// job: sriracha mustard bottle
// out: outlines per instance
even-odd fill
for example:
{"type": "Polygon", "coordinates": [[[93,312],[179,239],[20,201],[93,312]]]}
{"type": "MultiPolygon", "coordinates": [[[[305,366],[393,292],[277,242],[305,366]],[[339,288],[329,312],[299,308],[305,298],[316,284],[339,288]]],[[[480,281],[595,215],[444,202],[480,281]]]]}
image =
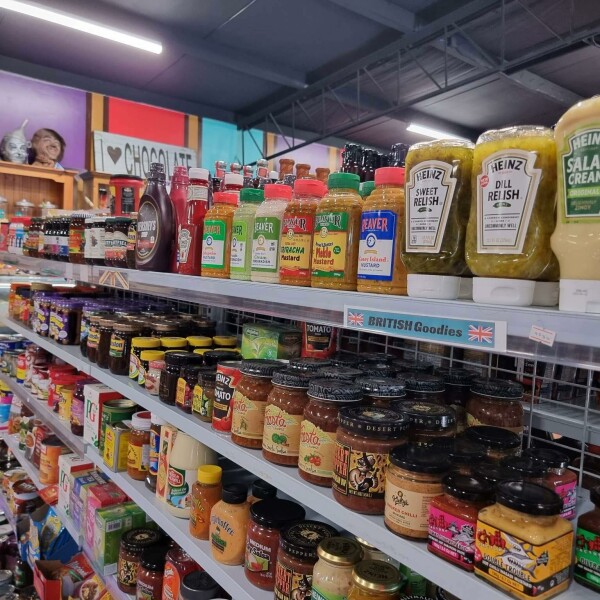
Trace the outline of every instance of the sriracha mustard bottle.
{"type": "Polygon", "coordinates": [[[208,190],[209,170],[202,168],[189,168],[189,183],[186,216],[179,229],[178,240],[178,273],[189,275],[200,275],[203,231],[203,222],[208,209],[208,190]]]}

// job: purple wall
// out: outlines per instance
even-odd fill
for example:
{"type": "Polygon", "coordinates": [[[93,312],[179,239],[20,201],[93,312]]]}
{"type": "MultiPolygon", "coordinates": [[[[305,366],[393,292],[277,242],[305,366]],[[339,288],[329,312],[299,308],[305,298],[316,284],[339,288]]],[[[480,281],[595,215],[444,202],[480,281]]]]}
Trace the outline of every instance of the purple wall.
{"type": "MultiPolygon", "coordinates": [[[[287,151],[288,147],[283,138],[279,135],[275,135],[275,147],[274,152],[286,151],[285,154],[275,159],[275,169],[278,170],[279,166],[279,158],[289,158],[294,159],[296,163],[305,163],[311,165],[311,172],[315,173],[315,168],[320,167],[330,168],[329,159],[329,146],[323,145],[318,143],[314,143],[297,150],[291,151],[287,151]]],[[[296,138],[295,143],[304,141],[296,138]]],[[[291,145],[291,138],[288,138],[288,141],[291,145]]]]}
{"type": "Polygon", "coordinates": [[[27,117],[29,121],[25,129],[26,138],[30,139],[38,128],[47,127],[55,130],[62,135],[67,144],[64,158],[61,164],[67,168],[84,169],[86,160],[86,92],[40,81],[0,71],[0,138],[8,131],[16,130],[27,117]]]}

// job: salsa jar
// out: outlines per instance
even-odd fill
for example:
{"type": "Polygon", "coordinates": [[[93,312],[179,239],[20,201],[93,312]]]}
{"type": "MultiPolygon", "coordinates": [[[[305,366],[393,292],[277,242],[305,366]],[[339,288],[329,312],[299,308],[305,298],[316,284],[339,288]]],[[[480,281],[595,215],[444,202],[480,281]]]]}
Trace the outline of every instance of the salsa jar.
{"type": "Polygon", "coordinates": [[[567,519],[573,519],[576,514],[577,492],[577,483],[578,479],[576,473],[568,468],[570,464],[569,456],[565,453],[555,449],[549,448],[529,448],[524,451],[523,455],[527,457],[544,463],[548,468],[542,484],[554,491],[561,497],[563,504],[560,516],[567,519]]]}
{"type": "Polygon", "coordinates": [[[116,323],[111,336],[109,354],[109,368],[110,372],[116,375],[128,375],[129,369],[132,339],[142,331],[140,325],[130,322],[116,323]]]}
{"type": "Polygon", "coordinates": [[[396,448],[390,452],[390,463],[386,472],[384,524],[393,532],[404,537],[416,539],[428,539],[429,506],[434,498],[443,495],[442,479],[449,471],[451,465],[447,455],[442,449],[422,446],[408,445],[396,448]]]}
{"type": "Polygon", "coordinates": [[[234,443],[249,448],[261,448],[262,444],[265,414],[268,397],[272,387],[271,379],[275,371],[284,367],[283,363],[274,360],[258,359],[243,360],[240,369],[242,377],[236,388],[233,398],[233,406],[231,430],[231,438],[234,443]]]}
{"type": "Polygon", "coordinates": [[[355,384],[359,386],[363,393],[365,402],[373,406],[381,408],[390,408],[391,402],[401,400],[406,397],[404,382],[390,377],[385,377],[369,376],[356,379],[355,384]]]}
{"type": "Polygon", "coordinates": [[[511,479],[520,480],[539,485],[543,485],[544,479],[548,471],[548,467],[545,462],[525,456],[519,456],[515,457],[510,457],[502,461],[501,465],[512,474],[511,479]]]}
{"type": "Polygon", "coordinates": [[[139,568],[140,558],[144,549],[158,544],[161,540],[161,535],[159,531],[148,528],[137,528],[124,532],[121,538],[119,555],[117,567],[117,583],[120,590],[126,594],[135,594],[139,568]]]}
{"type": "Polygon", "coordinates": [[[338,417],[340,408],[351,405],[358,405],[362,400],[362,393],[361,388],[347,381],[343,380],[317,378],[310,381],[308,393],[309,401],[304,410],[304,418],[301,423],[298,465],[300,477],[309,482],[329,488],[332,484],[336,436],[336,432],[339,424],[338,417]]]}
{"type": "Polygon", "coordinates": [[[145,600],[149,598],[155,599],[162,598],[162,594],[166,556],[168,549],[166,544],[152,546],[143,550],[140,559],[140,565],[138,571],[138,577],[136,591],[136,600],[145,600]]]}
{"type": "Polygon", "coordinates": [[[473,571],[475,556],[475,540],[477,519],[479,511],[483,508],[493,503],[494,489],[491,485],[481,480],[466,475],[456,474],[449,474],[442,481],[443,495],[433,498],[429,506],[428,529],[428,540],[427,549],[434,554],[468,571],[473,571]]]}
{"type": "Polygon", "coordinates": [[[334,600],[345,598],[352,582],[352,573],[354,568],[363,556],[363,550],[358,541],[344,537],[334,537],[322,540],[317,549],[318,560],[313,569],[312,593],[313,597],[334,600]]]}
{"type": "Polygon", "coordinates": [[[267,590],[273,590],[275,585],[275,574],[281,527],[304,520],[305,510],[296,502],[274,498],[254,503],[250,508],[250,519],[247,531],[245,559],[245,575],[252,584],[259,588],[267,590]]]}
{"type": "Polygon", "coordinates": [[[461,436],[456,438],[448,451],[448,454],[452,463],[452,471],[460,474],[469,476],[473,474],[472,470],[474,466],[487,461],[486,448],[481,444],[472,441],[461,436]]]}
{"type": "Polygon", "coordinates": [[[393,403],[392,408],[408,418],[411,424],[409,432],[409,442],[424,446],[436,444],[444,444],[449,448],[456,434],[456,416],[452,408],[428,402],[412,401],[401,401],[393,403]]]}
{"type": "Polygon", "coordinates": [[[434,374],[418,372],[410,372],[399,375],[399,379],[404,382],[406,395],[406,400],[411,400],[441,404],[445,404],[445,384],[443,378],[434,374]]]}
{"type": "Polygon", "coordinates": [[[401,577],[398,569],[386,562],[375,560],[365,560],[358,563],[355,567],[352,574],[352,582],[347,594],[347,600],[396,600],[401,586],[401,577]]]}
{"type": "Polygon", "coordinates": [[[281,529],[275,576],[274,599],[279,600],[293,600],[311,597],[313,568],[318,559],[317,549],[322,540],[337,536],[338,532],[332,526],[316,521],[302,521],[281,529]]]}
{"type": "Polygon", "coordinates": [[[523,398],[523,386],[519,383],[502,379],[492,378],[488,379],[477,379],[473,382],[466,408],[467,426],[487,425],[503,428],[523,436],[523,427],[524,410],[521,402],[523,398]]]}
{"type": "Polygon", "coordinates": [[[391,450],[407,443],[410,420],[394,410],[376,407],[342,407],[339,412],[339,425],[336,434],[332,488],[334,498],[345,507],[362,514],[383,514],[385,506],[385,477],[391,450]]]}
{"type": "Polygon", "coordinates": [[[457,426],[457,434],[461,433],[466,429],[467,425],[466,407],[470,394],[470,389],[473,381],[477,378],[478,374],[467,369],[447,367],[441,367],[435,370],[435,374],[442,378],[445,386],[444,403],[454,409],[456,414],[457,426]]]}
{"type": "Polygon", "coordinates": [[[211,423],[215,397],[216,375],[216,367],[212,366],[204,366],[199,369],[197,376],[197,380],[194,386],[192,394],[192,412],[198,414],[199,418],[204,422],[211,423]]]}
{"type": "Polygon", "coordinates": [[[518,434],[503,428],[490,426],[474,426],[467,429],[465,433],[467,438],[484,446],[486,450],[486,454],[488,459],[494,462],[499,462],[506,458],[521,455],[522,441],[518,434]]]}
{"type": "Polygon", "coordinates": [[[305,408],[309,400],[307,393],[310,378],[307,373],[291,368],[276,371],[272,376],[272,389],[267,399],[262,445],[263,457],[270,462],[286,466],[297,466],[298,462],[300,439],[300,430],[305,408]]]}
{"type": "Polygon", "coordinates": [[[499,483],[496,492],[496,504],[482,509],[478,514],[475,559],[475,574],[509,594],[521,600],[534,597],[545,600],[567,589],[571,579],[574,532],[571,524],[559,515],[563,503],[558,495],[545,487],[521,481],[499,483]],[[511,551],[519,553],[519,558],[515,560],[511,551]],[[513,560],[502,559],[509,555],[513,560]]]}

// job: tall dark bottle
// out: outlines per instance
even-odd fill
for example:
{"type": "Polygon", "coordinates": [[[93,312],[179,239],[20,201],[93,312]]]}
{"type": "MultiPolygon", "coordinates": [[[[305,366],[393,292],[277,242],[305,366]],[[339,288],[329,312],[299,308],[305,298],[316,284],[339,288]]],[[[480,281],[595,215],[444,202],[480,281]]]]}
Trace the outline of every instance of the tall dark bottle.
{"type": "Polygon", "coordinates": [[[169,272],[176,238],[175,232],[174,209],[165,184],[165,169],[162,163],[151,163],[146,190],[140,200],[138,216],[136,251],[136,269],[143,270],[169,272]]]}

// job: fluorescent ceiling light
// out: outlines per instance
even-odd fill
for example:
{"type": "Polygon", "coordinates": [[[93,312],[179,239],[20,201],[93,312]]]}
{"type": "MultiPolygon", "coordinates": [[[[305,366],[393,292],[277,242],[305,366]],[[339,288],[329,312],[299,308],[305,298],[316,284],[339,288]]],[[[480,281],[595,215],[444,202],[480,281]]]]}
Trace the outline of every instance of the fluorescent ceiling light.
{"type": "Polygon", "coordinates": [[[416,124],[410,123],[407,128],[407,131],[418,134],[437,139],[458,139],[463,140],[467,138],[437,130],[416,124]]]}
{"type": "Polygon", "coordinates": [[[0,0],[0,9],[9,10],[73,29],[143,50],[156,54],[162,53],[162,44],[152,41],[102,25],[89,21],[71,16],[66,13],[47,9],[41,6],[16,0],[0,0]]]}

